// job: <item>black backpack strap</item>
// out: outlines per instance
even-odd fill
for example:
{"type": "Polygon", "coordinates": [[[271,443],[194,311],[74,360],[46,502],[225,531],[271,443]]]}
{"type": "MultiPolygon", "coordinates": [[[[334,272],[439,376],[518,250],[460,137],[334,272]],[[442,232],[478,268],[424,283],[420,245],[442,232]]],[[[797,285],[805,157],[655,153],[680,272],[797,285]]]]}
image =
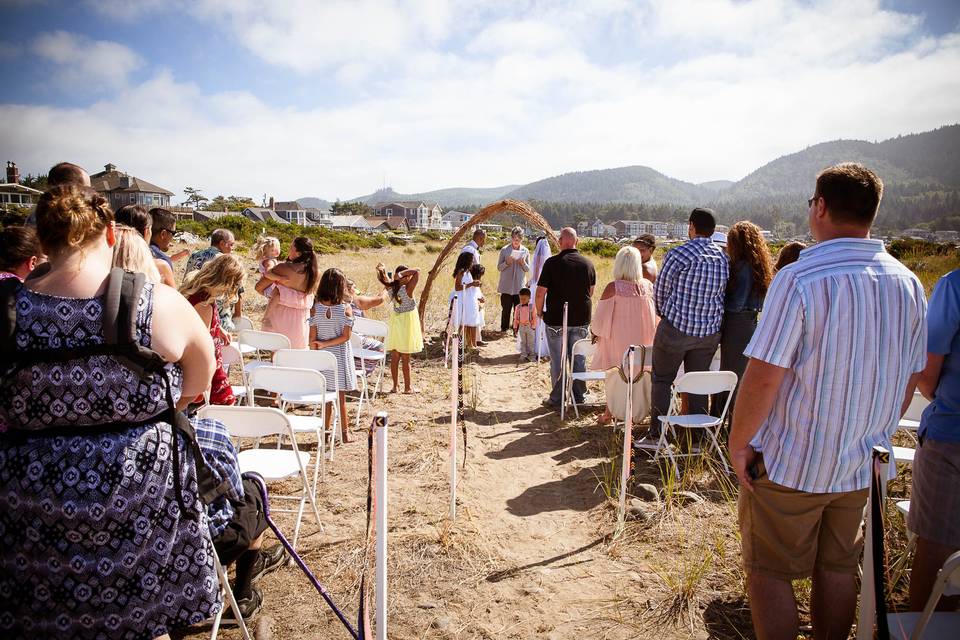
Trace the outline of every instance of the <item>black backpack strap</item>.
{"type": "Polygon", "coordinates": [[[16,328],[16,319],[17,315],[16,308],[16,295],[22,285],[17,278],[7,278],[0,281],[0,352],[5,354],[12,353],[16,350],[14,339],[16,328]]]}
{"type": "Polygon", "coordinates": [[[141,294],[146,280],[144,274],[125,271],[119,268],[113,268],[110,273],[105,298],[102,320],[105,340],[109,344],[136,344],[136,335],[137,311],[141,294]]]}

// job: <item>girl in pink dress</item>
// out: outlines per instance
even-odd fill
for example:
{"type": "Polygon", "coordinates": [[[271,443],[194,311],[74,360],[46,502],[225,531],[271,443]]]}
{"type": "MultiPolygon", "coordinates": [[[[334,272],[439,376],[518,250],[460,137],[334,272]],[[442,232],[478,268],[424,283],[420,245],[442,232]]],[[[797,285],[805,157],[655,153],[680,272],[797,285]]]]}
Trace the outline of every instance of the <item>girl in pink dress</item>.
{"type": "MultiPolygon", "coordinates": [[[[617,254],[614,267],[614,281],[607,284],[598,303],[590,328],[596,348],[591,364],[591,370],[604,371],[620,364],[625,350],[631,345],[652,345],[658,322],[655,305],[653,284],[643,277],[641,256],[638,250],[632,247],[624,247],[617,254]]],[[[606,411],[599,419],[600,424],[606,424],[612,417],[606,411]]]]}
{"type": "Polygon", "coordinates": [[[319,276],[317,260],[311,239],[301,236],[294,239],[289,252],[287,261],[277,265],[265,273],[255,287],[258,292],[263,293],[272,285],[277,288],[270,299],[264,317],[262,326],[263,330],[282,334],[288,337],[293,349],[306,349],[309,345],[309,328],[308,321],[319,276]]]}

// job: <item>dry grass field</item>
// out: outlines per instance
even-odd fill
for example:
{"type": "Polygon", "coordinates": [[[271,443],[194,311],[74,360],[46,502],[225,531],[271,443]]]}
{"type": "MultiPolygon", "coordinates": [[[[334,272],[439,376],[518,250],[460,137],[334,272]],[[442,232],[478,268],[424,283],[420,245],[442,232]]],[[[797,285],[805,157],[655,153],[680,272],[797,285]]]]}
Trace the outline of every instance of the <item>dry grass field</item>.
{"type": "MultiPolygon", "coordinates": [[[[437,337],[445,321],[452,262],[436,280],[426,315],[426,350],[412,361],[417,396],[380,395],[373,408],[389,414],[389,637],[398,640],[427,638],[488,639],[527,638],[753,638],[744,591],[736,523],[736,480],[707,458],[683,466],[679,482],[666,469],[638,460],[633,482],[655,485],[659,495],[653,500],[632,499],[627,528],[615,536],[615,500],[618,492],[620,435],[597,425],[593,410],[565,423],[539,403],[548,392],[548,364],[520,363],[510,338],[494,340],[466,365],[465,393],[468,448],[458,487],[459,516],[454,524],[447,519],[450,373],[443,365],[443,348],[437,337]]],[[[320,534],[313,520],[305,516],[301,554],[349,617],[356,618],[360,572],[363,566],[366,486],[366,439],[338,448],[317,496],[326,531],[320,534]]],[[[266,602],[257,625],[261,637],[326,639],[350,637],[297,568],[284,567],[260,581],[266,602]]],[[[366,292],[379,293],[373,265],[382,260],[391,270],[400,264],[429,271],[442,242],[321,256],[322,268],[339,267],[366,292]]],[[[494,247],[484,253],[488,329],[499,319],[494,247]]],[[[252,261],[245,311],[258,325],[265,302],[254,292],[252,261]]],[[[890,540],[894,560],[903,548],[902,523],[892,511],[890,540]]],[[[613,259],[595,258],[599,286],[610,280],[613,259]]],[[[894,600],[903,601],[903,577],[892,576],[894,600]]],[[[893,496],[909,491],[908,475],[893,485],[893,496]]],[[[281,527],[292,532],[292,518],[280,517],[281,527]]],[[[199,628],[187,638],[204,638],[210,631],[199,628]]],[[[798,584],[804,610],[808,585],[798,584]]],[[[228,628],[220,636],[229,640],[241,637],[228,628]]],[[[367,428],[372,414],[365,410],[360,429],[367,428]]],[[[315,451],[316,443],[304,438],[306,450],[315,451]]],[[[382,307],[369,315],[384,319],[382,307]]],[[[356,404],[347,405],[353,419],[356,404]]]]}

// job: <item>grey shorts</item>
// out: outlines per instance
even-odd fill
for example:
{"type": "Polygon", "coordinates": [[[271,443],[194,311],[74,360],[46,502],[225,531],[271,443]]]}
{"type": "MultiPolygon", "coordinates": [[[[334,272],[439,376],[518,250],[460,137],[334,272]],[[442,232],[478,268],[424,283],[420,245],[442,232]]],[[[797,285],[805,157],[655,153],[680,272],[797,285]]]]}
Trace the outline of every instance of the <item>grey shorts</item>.
{"type": "Polygon", "coordinates": [[[907,524],[909,530],[922,538],[949,547],[960,548],[960,442],[937,441],[927,438],[916,452],[912,472],[913,482],[907,524]]]}

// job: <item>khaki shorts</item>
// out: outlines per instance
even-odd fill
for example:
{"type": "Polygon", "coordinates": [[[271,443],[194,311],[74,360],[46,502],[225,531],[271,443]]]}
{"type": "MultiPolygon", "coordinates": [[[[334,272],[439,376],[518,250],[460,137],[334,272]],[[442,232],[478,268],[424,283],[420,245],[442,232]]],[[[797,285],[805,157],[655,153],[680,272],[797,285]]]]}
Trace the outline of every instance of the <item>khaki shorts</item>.
{"type": "Polygon", "coordinates": [[[861,527],[869,489],[839,493],[810,493],[796,490],[770,482],[761,458],[757,459],[758,479],[753,482],[754,492],[744,489],[740,491],[738,505],[744,567],[747,574],[760,573],[784,580],[793,580],[812,576],[815,568],[843,574],[857,574],[863,541],[861,527]]]}

